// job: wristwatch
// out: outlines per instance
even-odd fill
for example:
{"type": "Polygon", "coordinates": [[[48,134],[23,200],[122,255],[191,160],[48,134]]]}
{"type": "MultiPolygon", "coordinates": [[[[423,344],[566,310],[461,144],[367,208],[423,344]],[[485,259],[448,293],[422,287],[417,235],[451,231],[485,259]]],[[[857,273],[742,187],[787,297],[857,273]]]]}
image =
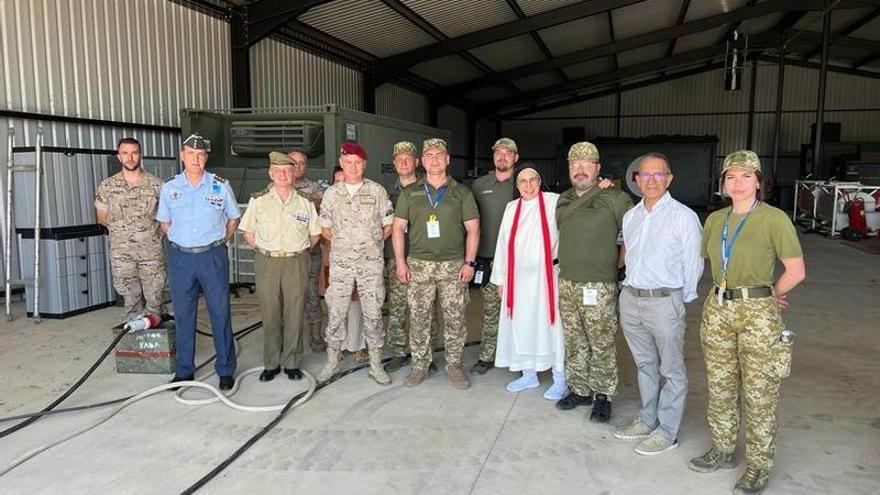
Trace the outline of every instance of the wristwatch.
{"type": "Polygon", "coordinates": [[[476,262],[474,261],[467,261],[466,259],[465,264],[466,265],[472,267],[472,268],[476,266],[476,262]]]}

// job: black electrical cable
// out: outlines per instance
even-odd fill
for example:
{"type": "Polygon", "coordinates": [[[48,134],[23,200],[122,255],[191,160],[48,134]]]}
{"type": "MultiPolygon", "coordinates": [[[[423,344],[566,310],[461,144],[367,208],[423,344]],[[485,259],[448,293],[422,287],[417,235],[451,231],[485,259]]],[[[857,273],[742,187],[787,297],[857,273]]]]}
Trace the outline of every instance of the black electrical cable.
{"type": "MultiPolygon", "coordinates": [[[[45,412],[50,411],[67,398],[84,383],[113,350],[118,342],[124,337],[127,332],[120,332],[105,350],[98,359],[79,380],[62,395],[39,412],[45,412]]],[[[22,429],[39,420],[41,416],[34,416],[23,422],[15,425],[0,432],[0,438],[3,438],[13,433],[22,429]]]]}
{"type": "MultiPolygon", "coordinates": [[[[204,476],[186,489],[180,495],[191,495],[201,488],[229,466],[246,451],[273,429],[283,419],[295,402],[305,395],[308,392],[304,392],[290,399],[283,410],[269,423],[247,441],[217,466],[204,476]]],[[[320,384],[315,387],[315,393],[343,377],[365,368],[369,366],[369,363],[363,363],[338,373],[329,380],[320,384]]],[[[468,347],[481,344],[480,340],[466,343],[465,342],[464,347],[468,347]]],[[[446,349],[441,347],[434,350],[434,352],[442,352],[446,349]]],[[[391,357],[383,359],[383,363],[390,361],[391,357]]]]}
{"type": "MultiPolygon", "coordinates": [[[[114,341],[105,353],[79,381],[58,400],[46,408],[38,412],[0,418],[0,423],[5,422],[29,418],[28,421],[23,422],[0,433],[0,438],[17,430],[26,427],[44,416],[103,407],[123,402],[135,396],[132,395],[98,403],[91,404],[66,408],[53,409],[75,390],[94,370],[107,357],[108,351],[113,349],[125,333],[123,331],[114,341]]],[[[258,329],[262,326],[262,322],[257,322],[233,333],[234,338],[238,340],[258,329]]],[[[196,367],[196,371],[198,371],[206,366],[216,359],[216,354],[215,354],[196,367]]]]}

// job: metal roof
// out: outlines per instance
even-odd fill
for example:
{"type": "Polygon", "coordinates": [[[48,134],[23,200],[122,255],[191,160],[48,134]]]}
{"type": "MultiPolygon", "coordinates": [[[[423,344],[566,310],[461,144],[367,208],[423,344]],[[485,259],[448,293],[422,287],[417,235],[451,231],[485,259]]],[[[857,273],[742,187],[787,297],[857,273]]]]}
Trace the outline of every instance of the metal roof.
{"type": "Polygon", "coordinates": [[[609,25],[606,14],[600,14],[583,18],[541,30],[538,32],[554,56],[558,56],[570,53],[576,50],[597,46],[611,41],[609,25]]]}
{"type": "MultiPolygon", "coordinates": [[[[734,28],[749,37],[750,56],[775,54],[778,35],[784,31],[788,57],[801,66],[815,61],[821,41],[823,0],[285,0],[178,0],[202,7],[216,5],[234,17],[236,11],[247,13],[262,7],[262,16],[252,16],[256,33],[271,20],[269,33],[343,59],[362,70],[373,70],[376,84],[394,81],[428,92],[441,101],[447,101],[491,115],[568,98],[581,94],[600,94],[602,89],[622,82],[653,78],[660,82],[681,73],[712,69],[723,58],[725,41],[734,28]]],[[[880,77],[880,0],[840,0],[833,3],[830,60],[832,70],[876,78],[880,77]]]]}
{"type": "Polygon", "coordinates": [[[533,39],[526,34],[469,50],[471,53],[495,71],[501,71],[536,62],[544,59],[544,55],[533,39]]]}
{"type": "Polygon", "coordinates": [[[449,37],[454,37],[518,19],[516,15],[510,8],[505,0],[441,0],[401,0],[405,5],[449,37]]]}
{"type": "Polygon", "coordinates": [[[314,8],[300,16],[298,20],[360,49],[379,57],[383,57],[435,42],[434,38],[398,14],[379,0],[337,0],[314,8]]]}

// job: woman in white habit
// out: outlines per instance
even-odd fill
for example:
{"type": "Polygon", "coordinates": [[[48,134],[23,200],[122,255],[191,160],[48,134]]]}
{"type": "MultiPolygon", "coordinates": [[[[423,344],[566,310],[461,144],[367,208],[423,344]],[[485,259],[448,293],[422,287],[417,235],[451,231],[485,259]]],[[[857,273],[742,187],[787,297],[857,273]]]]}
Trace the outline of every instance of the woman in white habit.
{"type": "Polygon", "coordinates": [[[499,327],[495,365],[522,372],[522,376],[507,385],[507,391],[518,392],[541,386],[536,373],[552,369],[553,385],[542,395],[546,399],[556,401],[564,396],[566,389],[564,370],[564,341],[559,312],[557,266],[555,262],[558,245],[558,234],[555,216],[558,194],[541,191],[541,176],[533,167],[525,166],[517,172],[515,180],[520,197],[510,202],[505,209],[497,242],[492,274],[490,279],[498,288],[502,304],[499,327]]]}

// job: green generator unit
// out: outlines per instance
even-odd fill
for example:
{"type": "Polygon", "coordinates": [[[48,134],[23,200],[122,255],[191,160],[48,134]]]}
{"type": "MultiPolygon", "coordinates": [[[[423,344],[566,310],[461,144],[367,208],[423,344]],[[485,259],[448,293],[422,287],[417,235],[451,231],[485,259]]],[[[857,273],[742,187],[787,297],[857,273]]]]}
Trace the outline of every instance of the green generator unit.
{"type": "MultiPolygon", "coordinates": [[[[356,140],[368,151],[368,158],[365,176],[384,185],[390,185],[395,177],[391,154],[394,144],[404,140],[414,142],[419,149],[425,139],[438,137],[449,141],[451,132],[410,122],[342,108],[332,104],[325,105],[271,109],[232,109],[210,110],[181,109],[181,136],[198,133],[211,141],[211,151],[207,170],[227,178],[235,191],[239,202],[246,203],[251,193],[263,189],[268,183],[268,153],[272,151],[288,152],[295,149],[305,152],[309,158],[307,177],[314,180],[329,183],[333,169],[338,164],[340,145],[347,140],[356,140]]],[[[452,162],[450,173],[460,179],[466,175],[467,164],[452,162]]]]}

